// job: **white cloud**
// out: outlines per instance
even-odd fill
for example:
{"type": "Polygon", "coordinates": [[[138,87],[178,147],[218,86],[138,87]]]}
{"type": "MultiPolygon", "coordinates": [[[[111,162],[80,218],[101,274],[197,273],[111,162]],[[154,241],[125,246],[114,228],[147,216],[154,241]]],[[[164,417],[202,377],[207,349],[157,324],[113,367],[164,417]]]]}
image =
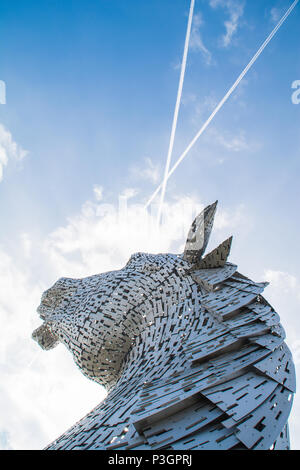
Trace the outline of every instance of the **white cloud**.
{"type": "Polygon", "coordinates": [[[21,241],[21,245],[23,249],[24,255],[27,258],[29,258],[31,254],[31,252],[32,242],[28,233],[21,233],[20,236],[21,241]]]}
{"type": "Polygon", "coordinates": [[[194,15],[190,39],[190,49],[201,53],[206,65],[211,65],[212,63],[212,57],[211,53],[204,44],[200,30],[204,23],[202,17],[201,13],[198,13],[194,15]]]}
{"type": "Polygon", "coordinates": [[[192,94],[184,95],[183,102],[182,104],[187,107],[190,106],[191,110],[190,112],[191,116],[191,124],[199,130],[201,120],[206,120],[207,118],[216,107],[218,103],[217,99],[213,92],[211,94],[204,97],[205,98],[198,99],[196,95],[192,94]]]}
{"type": "Polygon", "coordinates": [[[273,7],[270,11],[270,15],[271,21],[272,23],[276,23],[278,22],[282,15],[280,9],[273,7]]]}
{"type": "Polygon", "coordinates": [[[240,20],[243,15],[244,11],[244,3],[239,0],[210,0],[209,4],[213,9],[220,7],[226,10],[230,18],[224,22],[225,29],[226,31],[221,40],[221,45],[224,47],[228,47],[232,42],[232,40],[238,29],[240,20]]]}
{"type": "Polygon", "coordinates": [[[17,161],[21,160],[26,156],[28,152],[26,151],[14,141],[10,132],[0,123],[0,182],[3,178],[3,169],[8,163],[9,159],[13,159],[17,161]]]}
{"type": "Polygon", "coordinates": [[[155,164],[150,157],[145,157],[144,160],[144,165],[141,167],[135,166],[130,169],[130,174],[135,178],[138,180],[145,180],[149,181],[154,184],[156,184],[160,181],[161,177],[161,167],[159,164],[155,164]]]}
{"type": "MultiPolygon", "coordinates": [[[[189,110],[190,118],[192,125],[197,127],[198,131],[201,121],[205,121],[209,116],[216,108],[220,101],[220,96],[216,96],[215,92],[209,92],[211,93],[203,97],[199,97],[194,93],[184,93],[182,99],[182,104],[185,108],[189,110]]],[[[231,97],[239,107],[244,108],[247,106],[246,97],[246,93],[245,91],[248,84],[247,79],[244,78],[237,88],[234,93],[231,97]]],[[[211,128],[209,126],[209,131],[211,128]]]]}
{"type": "Polygon", "coordinates": [[[216,214],[214,226],[216,230],[222,230],[227,229],[234,230],[240,226],[246,227],[250,227],[251,222],[245,206],[244,204],[238,204],[234,209],[230,211],[225,209],[219,211],[218,210],[216,214]]]}
{"type": "MultiPolygon", "coordinates": [[[[262,278],[271,283],[268,287],[268,298],[275,309],[277,309],[282,318],[283,324],[286,330],[289,341],[288,343],[292,348],[299,359],[300,355],[299,351],[300,349],[300,328],[298,319],[299,317],[300,291],[300,279],[295,275],[285,271],[276,270],[268,268],[264,270],[262,278]]],[[[300,365],[300,361],[298,358],[297,362],[298,366],[300,365]]]]}
{"type": "Polygon", "coordinates": [[[232,136],[225,132],[220,132],[215,129],[217,128],[211,128],[209,132],[209,137],[212,137],[215,142],[223,147],[227,150],[234,152],[240,152],[244,150],[249,150],[250,146],[246,139],[244,131],[239,131],[236,135],[232,136]]]}
{"type": "Polygon", "coordinates": [[[148,212],[144,210],[144,205],[129,201],[136,195],[136,191],[129,188],[121,193],[117,206],[110,204],[101,204],[91,201],[83,205],[80,213],[69,219],[67,225],[56,229],[46,239],[43,246],[44,254],[62,275],[81,276],[103,271],[119,268],[124,265],[131,254],[138,251],[154,252],[168,251],[175,242],[182,244],[192,219],[202,208],[202,204],[194,197],[174,198],[172,202],[164,205],[161,230],[156,229],[156,216],[157,206],[152,206],[152,210],[148,212]]]}
{"type": "MultiPolygon", "coordinates": [[[[262,279],[270,282],[265,294],[268,301],[279,314],[281,318],[281,322],[286,332],[287,336],[286,342],[291,350],[296,368],[296,377],[300,375],[300,332],[299,315],[300,293],[300,281],[299,277],[286,271],[277,270],[270,268],[264,270],[262,279]]],[[[300,408],[300,401],[297,394],[295,395],[293,407],[289,420],[291,443],[292,449],[300,449],[300,444],[299,438],[300,432],[299,420],[300,408]]]]}
{"type": "Polygon", "coordinates": [[[296,293],[300,294],[300,284],[295,276],[286,272],[275,270],[269,269],[264,270],[264,277],[269,280],[276,289],[280,289],[280,293],[288,293],[292,291],[296,292],[296,293]]]}
{"type": "Polygon", "coordinates": [[[103,199],[103,187],[98,185],[94,185],[93,189],[96,200],[98,200],[99,201],[103,199]]]}
{"type": "MultiPolygon", "coordinates": [[[[36,312],[42,292],[52,284],[52,280],[44,284],[40,281],[38,273],[35,269],[35,261],[32,256],[22,263],[22,259],[12,258],[0,248],[0,283],[1,287],[0,300],[1,333],[0,352],[0,367],[1,375],[0,398],[0,414],[1,418],[0,439],[0,448],[29,449],[37,449],[43,447],[79,419],[101,400],[104,396],[102,388],[84,378],[74,364],[72,359],[64,348],[60,347],[44,355],[31,338],[32,331],[41,323],[36,312]],[[87,403],[81,398],[88,395],[87,403]]],[[[43,268],[48,271],[46,264],[43,268]]],[[[38,251],[35,255],[41,255],[38,251]]]]}
{"type": "MultiPolygon", "coordinates": [[[[183,196],[177,195],[165,202],[162,213],[162,223],[159,230],[156,225],[158,204],[151,205],[149,211],[145,211],[143,204],[128,199],[129,196],[137,196],[135,191],[129,189],[122,192],[116,205],[95,201],[89,201],[84,204],[78,214],[68,219],[67,224],[54,230],[44,241],[42,246],[43,257],[47,259],[48,269],[60,276],[82,277],[96,273],[122,268],[132,254],[139,251],[154,253],[165,252],[183,252],[187,234],[192,221],[205,206],[197,196],[183,196]]],[[[215,227],[218,238],[224,238],[230,236],[232,230],[239,226],[247,229],[251,221],[244,205],[238,205],[230,211],[221,208],[217,211],[215,227]]]]}
{"type": "Polygon", "coordinates": [[[121,193],[119,197],[122,199],[126,199],[126,200],[134,198],[138,193],[138,190],[135,188],[128,188],[124,189],[122,193],[121,193]]]}

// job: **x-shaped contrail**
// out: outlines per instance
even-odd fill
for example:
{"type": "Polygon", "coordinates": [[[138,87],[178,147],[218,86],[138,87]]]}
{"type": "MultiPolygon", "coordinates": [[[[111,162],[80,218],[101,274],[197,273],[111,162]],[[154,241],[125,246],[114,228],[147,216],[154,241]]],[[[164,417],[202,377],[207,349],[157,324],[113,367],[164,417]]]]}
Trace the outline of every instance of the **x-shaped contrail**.
{"type": "MultiPolygon", "coordinates": [[[[159,214],[161,214],[167,182],[170,177],[174,172],[178,166],[183,160],[202,134],[206,129],[213,119],[229,98],[244,77],[269,43],[293,10],[299,1],[300,0],[295,0],[287,11],[264,42],[234,83],[214,110],[190,143],[174,164],[170,171],[165,172],[165,176],[163,182],[159,185],[155,191],[149,199],[144,207],[146,209],[157,195],[161,189],[163,189],[159,209],[159,214]]],[[[169,154],[168,155],[168,159],[170,159],[169,154]]],[[[166,168],[168,168],[168,162],[166,168]]]]}

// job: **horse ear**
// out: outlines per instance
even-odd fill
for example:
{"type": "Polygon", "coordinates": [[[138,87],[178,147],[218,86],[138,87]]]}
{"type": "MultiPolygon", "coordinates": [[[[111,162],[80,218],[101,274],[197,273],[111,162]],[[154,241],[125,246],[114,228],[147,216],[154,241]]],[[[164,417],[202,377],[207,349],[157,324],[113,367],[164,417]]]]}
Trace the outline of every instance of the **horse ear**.
{"type": "Polygon", "coordinates": [[[232,241],[232,236],[224,241],[216,248],[202,259],[195,266],[194,264],[194,269],[220,268],[224,267],[229,255],[231,247],[232,241]]]}
{"type": "Polygon", "coordinates": [[[208,206],[197,216],[193,222],[189,231],[183,255],[183,259],[193,264],[198,264],[207,246],[210,236],[212,228],[217,205],[218,201],[216,202],[208,206]]]}

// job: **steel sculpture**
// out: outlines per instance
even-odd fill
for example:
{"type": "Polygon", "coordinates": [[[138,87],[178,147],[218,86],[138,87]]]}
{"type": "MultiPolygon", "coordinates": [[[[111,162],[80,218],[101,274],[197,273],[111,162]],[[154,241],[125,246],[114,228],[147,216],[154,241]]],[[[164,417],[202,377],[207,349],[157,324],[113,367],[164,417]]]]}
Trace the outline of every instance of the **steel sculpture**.
{"type": "Polygon", "coordinates": [[[227,261],[232,239],[227,240],[209,254],[204,255],[212,228],[216,207],[215,203],[206,208],[195,220],[191,226],[183,255],[135,253],[123,269],[80,279],[62,278],[43,294],[38,311],[45,323],[33,332],[33,338],[45,349],[51,349],[60,341],[72,352],[75,362],[86,376],[107,388],[109,396],[86,416],[50,445],[46,449],[113,449],[117,450],[172,449],[176,450],[209,449],[289,449],[288,419],[295,390],[295,370],[290,351],[284,341],[285,335],[278,315],[261,294],[268,283],[256,283],[239,273],[236,265],[227,261]]]}

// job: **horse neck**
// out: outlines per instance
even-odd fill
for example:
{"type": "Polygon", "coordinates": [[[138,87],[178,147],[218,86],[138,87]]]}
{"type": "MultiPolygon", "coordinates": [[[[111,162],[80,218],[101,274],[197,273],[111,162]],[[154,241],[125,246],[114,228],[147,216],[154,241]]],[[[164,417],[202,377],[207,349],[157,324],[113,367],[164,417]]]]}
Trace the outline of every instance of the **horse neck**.
{"type": "Polygon", "coordinates": [[[130,382],[138,387],[144,383],[165,378],[184,369],[187,365],[187,354],[185,350],[186,343],[194,332],[196,322],[199,323],[202,314],[201,301],[201,293],[198,286],[191,277],[187,276],[175,286],[169,285],[163,288],[161,294],[158,298],[150,298],[144,302],[142,315],[144,319],[144,324],[141,332],[136,339],[124,362],[118,383],[116,387],[128,386],[130,382]]]}

